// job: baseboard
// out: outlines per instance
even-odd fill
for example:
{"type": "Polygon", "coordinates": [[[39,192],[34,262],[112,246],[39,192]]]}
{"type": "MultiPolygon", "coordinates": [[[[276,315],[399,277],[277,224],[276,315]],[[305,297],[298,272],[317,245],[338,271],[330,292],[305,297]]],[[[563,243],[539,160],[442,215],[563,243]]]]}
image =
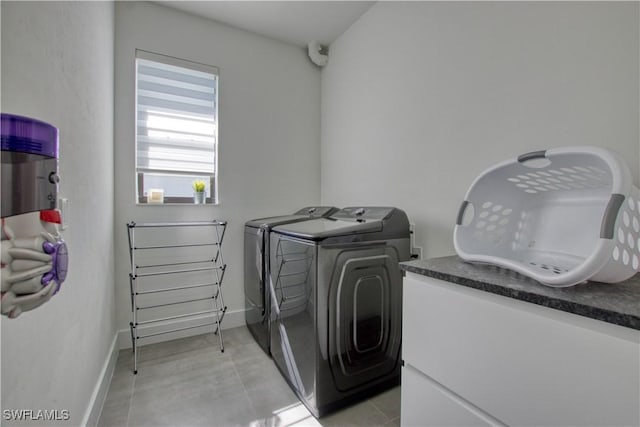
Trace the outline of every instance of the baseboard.
{"type": "MultiPolygon", "coordinates": [[[[138,345],[144,345],[202,334],[212,330],[212,325],[205,327],[201,327],[150,337],[140,341],[138,345]]],[[[206,323],[211,323],[214,319],[214,315],[209,315],[187,319],[189,320],[180,319],[164,322],[157,330],[168,330],[173,329],[206,323]]],[[[245,309],[233,310],[235,311],[228,310],[225,314],[221,327],[222,330],[229,329],[245,325],[245,309]]],[[[126,328],[118,331],[118,349],[132,348],[130,329],[126,328]]]]}
{"type": "Polygon", "coordinates": [[[118,334],[115,334],[112,341],[111,345],[103,366],[82,421],[81,426],[88,427],[93,427],[97,426],[108,391],[115,367],[119,351],[117,344],[118,334]]]}

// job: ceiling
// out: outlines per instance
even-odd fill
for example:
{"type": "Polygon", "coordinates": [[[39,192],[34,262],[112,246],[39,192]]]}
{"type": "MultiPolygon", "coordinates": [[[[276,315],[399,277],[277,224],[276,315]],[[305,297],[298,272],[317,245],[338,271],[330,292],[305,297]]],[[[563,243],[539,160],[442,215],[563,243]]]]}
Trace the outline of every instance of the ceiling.
{"type": "Polygon", "coordinates": [[[373,5],[374,1],[155,1],[157,3],[265,36],[288,43],[300,46],[305,46],[311,41],[317,41],[324,45],[329,45],[347,29],[373,5]]]}

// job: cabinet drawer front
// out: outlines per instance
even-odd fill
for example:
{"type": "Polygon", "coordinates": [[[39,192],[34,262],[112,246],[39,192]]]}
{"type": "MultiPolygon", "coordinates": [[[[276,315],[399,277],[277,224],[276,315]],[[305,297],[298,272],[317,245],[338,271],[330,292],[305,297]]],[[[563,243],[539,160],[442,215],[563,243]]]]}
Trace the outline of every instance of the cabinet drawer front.
{"type": "Polygon", "coordinates": [[[410,365],[406,365],[402,368],[401,403],[401,423],[402,427],[425,426],[436,426],[440,427],[451,426],[487,426],[496,424],[486,421],[470,411],[440,388],[434,385],[433,381],[410,365]]]}
{"type": "Polygon", "coordinates": [[[468,401],[510,425],[639,425],[640,411],[640,335],[637,331],[429,278],[408,274],[404,281],[403,354],[404,360],[468,401]]]}

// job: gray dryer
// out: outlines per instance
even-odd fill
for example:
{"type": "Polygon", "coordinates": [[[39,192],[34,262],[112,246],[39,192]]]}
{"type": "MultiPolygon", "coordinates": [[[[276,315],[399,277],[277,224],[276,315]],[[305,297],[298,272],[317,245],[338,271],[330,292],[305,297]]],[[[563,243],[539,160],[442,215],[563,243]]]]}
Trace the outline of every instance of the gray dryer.
{"type": "Polygon", "coordinates": [[[389,207],[354,207],[342,209],[330,217],[274,227],[271,233],[271,278],[270,282],[271,304],[271,353],[277,366],[299,398],[316,417],[399,383],[400,365],[402,302],[401,274],[398,263],[410,259],[410,231],[407,216],[402,210],[389,207]]]}
{"type": "Polygon", "coordinates": [[[269,294],[265,291],[268,275],[269,234],[272,227],[279,225],[299,222],[330,215],[339,210],[335,207],[316,206],[303,208],[291,215],[269,217],[251,220],[245,223],[244,252],[244,280],[245,302],[245,318],[247,326],[256,341],[266,353],[270,355],[269,340],[269,294]]]}

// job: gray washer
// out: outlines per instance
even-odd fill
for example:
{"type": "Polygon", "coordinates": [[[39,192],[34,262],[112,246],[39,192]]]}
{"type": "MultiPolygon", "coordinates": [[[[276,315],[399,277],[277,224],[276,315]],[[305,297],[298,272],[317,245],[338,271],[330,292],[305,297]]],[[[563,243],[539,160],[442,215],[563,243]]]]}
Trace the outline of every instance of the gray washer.
{"type": "Polygon", "coordinates": [[[408,218],[402,210],[389,207],[344,208],[330,217],[274,227],[271,233],[271,278],[270,283],[271,305],[271,353],[277,366],[299,398],[316,417],[399,383],[400,365],[402,302],[401,274],[398,263],[410,259],[410,234],[408,218]]]}
{"type": "Polygon", "coordinates": [[[269,234],[272,227],[279,225],[299,222],[330,215],[339,210],[335,207],[316,206],[303,208],[291,215],[262,218],[251,220],[245,223],[244,252],[244,279],[245,301],[245,318],[247,326],[256,341],[266,353],[270,355],[269,340],[269,293],[265,292],[268,275],[269,234]]]}

